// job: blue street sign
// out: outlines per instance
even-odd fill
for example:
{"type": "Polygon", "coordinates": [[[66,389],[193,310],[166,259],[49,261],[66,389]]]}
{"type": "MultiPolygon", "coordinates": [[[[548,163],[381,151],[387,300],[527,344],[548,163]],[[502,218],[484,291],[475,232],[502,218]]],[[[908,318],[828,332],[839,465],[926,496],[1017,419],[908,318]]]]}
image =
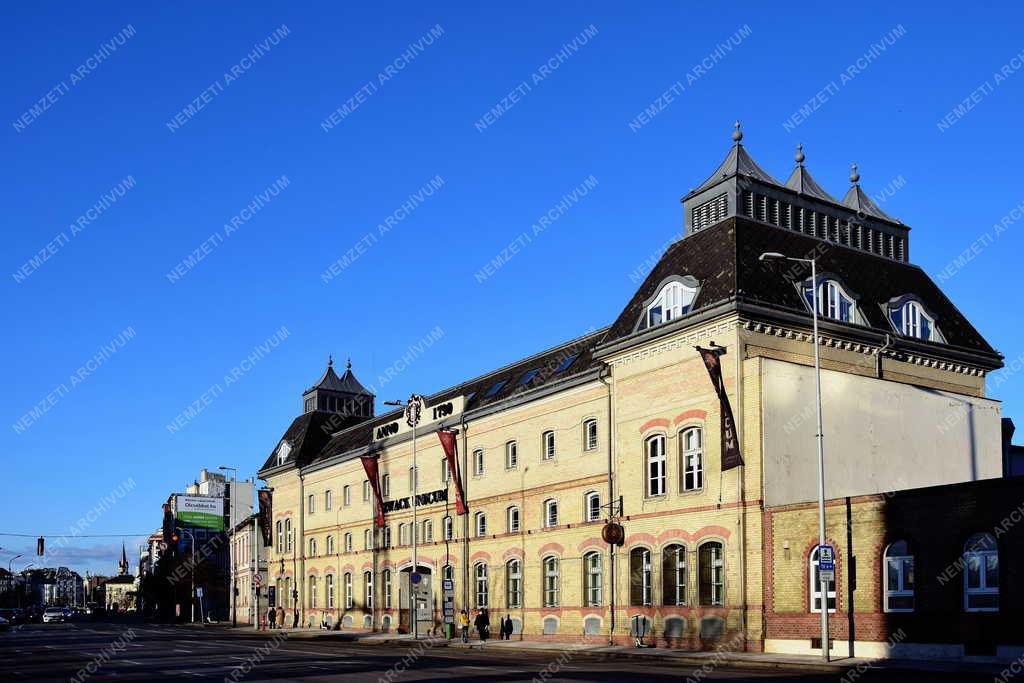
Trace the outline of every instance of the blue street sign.
{"type": "Polygon", "coordinates": [[[819,550],[819,569],[822,571],[835,571],[834,556],[834,548],[829,545],[822,545],[819,550]]]}
{"type": "Polygon", "coordinates": [[[419,584],[422,578],[421,574],[417,572],[413,572],[411,575],[411,581],[414,585],[419,584]]]}

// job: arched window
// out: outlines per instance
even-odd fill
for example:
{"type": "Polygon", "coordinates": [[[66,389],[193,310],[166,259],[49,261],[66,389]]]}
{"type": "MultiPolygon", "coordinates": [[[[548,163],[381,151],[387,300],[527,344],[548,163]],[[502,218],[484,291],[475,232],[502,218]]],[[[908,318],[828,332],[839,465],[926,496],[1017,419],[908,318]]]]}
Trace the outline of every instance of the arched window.
{"type": "Polygon", "coordinates": [[[507,442],[505,445],[505,467],[508,469],[513,469],[517,468],[518,462],[518,457],[517,442],[513,440],[507,442]]]}
{"type": "Polygon", "coordinates": [[[929,341],[944,341],[937,328],[935,318],[924,307],[920,302],[912,298],[902,297],[890,303],[889,308],[890,320],[897,331],[906,336],[929,341]]]}
{"type": "Polygon", "coordinates": [[[354,605],[354,601],[352,580],[352,576],[351,572],[346,572],[344,575],[344,589],[345,609],[351,609],[354,605]]]}
{"type": "Polygon", "coordinates": [[[316,538],[309,538],[309,557],[317,557],[317,545],[316,538]]]}
{"type": "Polygon", "coordinates": [[[325,511],[329,511],[332,509],[333,499],[332,491],[329,489],[324,492],[324,507],[325,511]]]}
{"type": "Polygon", "coordinates": [[[596,492],[592,491],[585,494],[584,499],[585,506],[584,513],[584,517],[585,521],[596,521],[600,519],[601,515],[601,508],[600,495],[596,492]]]}
{"type": "Polygon", "coordinates": [[[486,563],[481,562],[476,564],[474,568],[475,586],[475,606],[479,609],[488,607],[488,573],[486,563]]]}
{"type": "Polygon", "coordinates": [[[443,458],[441,461],[441,480],[443,484],[448,484],[451,479],[451,473],[449,464],[447,458],[443,458]]]}
{"type": "Polygon", "coordinates": [[[365,607],[368,609],[373,609],[374,604],[373,593],[374,593],[373,586],[373,577],[371,571],[365,571],[363,574],[365,607]]]}
{"type": "Polygon", "coordinates": [[[636,606],[652,605],[652,577],[651,552],[648,548],[638,547],[630,550],[630,604],[636,606]]]}
{"type": "Polygon", "coordinates": [[[662,552],[662,604],[667,605],[687,605],[687,588],[686,549],[683,545],[674,544],[665,547],[662,552]]]}
{"type": "Polygon", "coordinates": [[[964,608],[968,611],[997,611],[999,607],[999,571],[998,550],[995,538],[989,533],[979,533],[970,537],[964,547],[963,561],[964,573],[964,608]]]}
{"type": "Polygon", "coordinates": [[[382,548],[390,548],[392,545],[392,529],[390,525],[387,525],[381,528],[381,544],[382,548]]]}
{"type": "Polygon", "coordinates": [[[285,520],[286,549],[286,552],[293,553],[293,534],[291,518],[285,520]]]}
{"type": "Polygon", "coordinates": [[[349,485],[343,485],[343,506],[351,506],[351,491],[349,485]]]}
{"type": "Polygon", "coordinates": [[[724,605],[724,562],[723,547],[721,543],[714,541],[702,543],[698,550],[699,593],[698,598],[701,605],[711,606],[724,605]]]}
{"type": "Polygon", "coordinates": [[[450,564],[445,564],[442,568],[442,579],[447,580],[454,581],[454,566],[450,564]]]}
{"type": "Polygon", "coordinates": [[[598,424],[596,419],[588,419],[583,424],[583,434],[584,450],[593,450],[597,448],[598,444],[598,424]]]}
{"type": "Polygon", "coordinates": [[[309,584],[309,599],[311,608],[317,608],[317,580],[316,576],[309,576],[308,580],[309,584]]]}
{"type": "Polygon", "coordinates": [[[326,545],[325,552],[329,555],[335,553],[334,544],[334,536],[329,534],[326,538],[326,545]]]}
{"type": "Polygon", "coordinates": [[[914,559],[907,541],[899,540],[892,543],[885,549],[883,561],[884,575],[884,612],[910,612],[914,610],[914,559]]]}
{"type": "Polygon", "coordinates": [[[385,498],[390,497],[390,493],[391,489],[390,484],[390,474],[383,474],[381,481],[381,495],[385,498]]]}
{"type": "Polygon", "coordinates": [[[512,608],[518,608],[522,606],[522,567],[520,559],[510,559],[506,565],[506,581],[507,607],[512,608]]]}
{"type": "MultiPolygon", "coordinates": [[[[818,315],[843,322],[856,322],[856,303],[853,297],[849,295],[839,282],[833,279],[819,279],[817,295],[818,299],[818,315]]],[[[808,279],[803,285],[803,291],[808,307],[812,307],[813,293],[811,283],[808,279]]]]}
{"type": "Polygon", "coordinates": [[[647,496],[665,495],[666,491],[666,468],[665,439],[664,435],[655,435],[650,437],[645,441],[647,486],[647,496]]]}
{"type": "Polygon", "coordinates": [[[373,532],[372,528],[364,529],[364,550],[372,550],[374,545],[373,532]]]}
{"type": "Polygon", "coordinates": [[[514,506],[510,506],[507,510],[507,533],[518,533],[520,530],[520,512],[518,507],[514,506]]]}
{"type": "Polygon", "coordinates": [[[703,462],[702,431],[701,427],[692,427],[684,430],[680,435],[682,486],[682,491],[692,491],[701,489],[703,485],[703,462]]]}
{"type": "MultiPolygon", "coordinates": [[[[821,612],[821,576],[818,569],[819,563],[819,548],[815,547],[810,554],[809,563],[809,578],[810,612],[821,612]]],[[[835,611],[836,607],[836,583],[834,578],[827,583],[827,589],[828,609],[830,613],[835,611]]]]}
{"type": "Polygon", "coordinates": [[[584,579],[584,598],[586,606],[594,607],[601,606],[602,602],[602,558],[600,553],[595,551],[587,552],[583,557],[584,579]]]}
{"type": "Polygon", "coordinates": [[[390,569],[385,569],[382,574],[383,578],[383,583],[384,593],[383,597],[384,603],[384,608],[388,609],[392,609],[392,573],[390,569]]]}
{"type": "Polygon", "coordinates": [[[449,541],[454,538],[454,528],[453,519],[450,515],[443,517],[443,530],[444,540],[449,541]]]}
{"type": "Polygon", "coordinates": [[[646,326],[652,327],[679,317],[689,311],[697,294],[698,288],[696,281],[692,278],[688,278],[684,281],[675,280],[665,284],[647,307],[646,326]]]}
{"type": "Polygon", "coordinates": [[[344,534],[344,552],[352,552],[353,548],[352,541],[352,535],[349,531],[344,534]]]}
{"type": "Polygon", "coordinates": [[[473,452],[474,472],[474,476],[482,476],[484,472],[484,452],[482,449],[478,449],[473,452]]]}
{"type": "Polygon", "coordinates": [[[475,515],[475,522],[476,536],[482,537],[487,535],[487,522],[486,515],[482,512],[477,512],[475,515]]]}
{"type": "Polygon", "coordinates": [[[282,553],[284,547],[283,524],[279,519],[276,523],[276,553],[282,553]]]}
{"type": "Polygon", "coordinates": [[[555,432],[550,430],[543,433],[542,438],[542,458],[545,460],[554,460],[556,452],[555,441],[555,432]]]}
{"type": "Polygon", "coordinates": [[[543,579],[544,583],[543,604],[544,607],[557,607],[559,603],[560,580],[559,567],[559,561],[557,557],[550,556],[545,558],[542,563],[543,569],[543,579]]]}
{"type": "Polygon", "coordinates": [[[335,606],[334,579],[333,574],[326,574],[325,580],[327,595],[327,608],[333,609],[335,606]]]}
{"type": "Polygon", "coordinates": [[[552,527],[557,526],[559,522],[558,517],[558,504],[556,500],[552,499],[549,499],[544,502],[544,527],[552,527]]]}

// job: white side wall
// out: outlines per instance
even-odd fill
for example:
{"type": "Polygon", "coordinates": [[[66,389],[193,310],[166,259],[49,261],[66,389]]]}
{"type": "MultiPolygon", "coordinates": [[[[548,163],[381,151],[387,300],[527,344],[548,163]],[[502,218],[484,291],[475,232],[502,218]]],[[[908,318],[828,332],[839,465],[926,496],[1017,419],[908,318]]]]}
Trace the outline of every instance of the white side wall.
{"type": "MultiPolygon", "coordinates": [[[[831,499],[1000,477],[1002,473],[1000,402],[833,371],[822,370],[822,392],[826,485],[826,498],[831,499]]],[[[765,501],[768,507],[817,500],[817,467],[814,368],[766,358],[763,363],[763,410],[765,501]]]]}

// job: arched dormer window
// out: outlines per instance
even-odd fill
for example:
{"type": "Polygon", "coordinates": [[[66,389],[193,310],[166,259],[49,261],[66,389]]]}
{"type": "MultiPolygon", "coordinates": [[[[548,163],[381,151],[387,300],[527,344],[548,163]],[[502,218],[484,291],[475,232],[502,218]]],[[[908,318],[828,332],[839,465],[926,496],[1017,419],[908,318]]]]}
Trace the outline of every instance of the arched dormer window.
{"type": "MultiPolygon", "coordinates": [[[[848,292],[838,279],[828,275],[820,275],[817,281],[818,290],[817,292],[818,316],[842,322],[862,324],[862,320],[857,309],[856,297],[848,292]]],[[[809,279],[801,284],[801,291],[808,308],[812,309],[813,301],[812,281],[809,279]]]]}
{"type": "Polygon", "coordinates": [[[663,282],[654,296],[645,303],[644,312],[644,317],[640,324],[640,329],[650,328],[675,319],[689,312],[699,290],[699,283],[692,275],[683,277],[673,277],[663,282]]]}
{"type": "Polygon", "coordinates": [[[923,340],[944,342],[945,340],[936,325],[936,317],[924,306],[922,302],[912,295],[905,295],[889,302],[888,309],[889,318],[896,331],[905,336],[923,340]]]}
{"type": "Polygon", "coordinates": [[[291,447],[286,441],[282,441],[279,446],[277,452],[276,465],[283,465],[286,461],[290,453],[291,447]]]}

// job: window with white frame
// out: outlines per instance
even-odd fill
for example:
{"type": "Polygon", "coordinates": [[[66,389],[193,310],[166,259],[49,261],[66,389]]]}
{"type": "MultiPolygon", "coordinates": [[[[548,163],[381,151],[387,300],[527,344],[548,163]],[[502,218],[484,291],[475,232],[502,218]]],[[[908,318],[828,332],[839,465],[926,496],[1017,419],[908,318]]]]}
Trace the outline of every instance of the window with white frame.
{"type": "Polygon", "coordinates": [[[372,572],[368,571],[363,572],[364,594],[364,606],[368,609],[373,609],[374,605],[374,592],[372,572]]]}
{"type": "Polygon", "coordinates": [[[936,319],[924,307],[919,301],[903,297],[889,304],[889,312],[890,319],[895,329],[905,336],[928,341],[945,341],[936,325],[936,319]]]}
{"type": "Polygon", "coordinates": [[[374,545],[373,538],[373,532],[372,528],[364,529],[364,550],[372,550],[374,545]]]}
{"type": "Polygon", "coordinates": [[[363,485],[363,489],[362,498],[364,502],[369,502],[371,495],[371,486],[369,480],[364,480],[363,485]]]}
{"type": "Polygon", "coordinates": [[[475,590],[475,605],[479,610],[488,607],[488,569],[486,563],[481,562],[476,564],[474,568],[475,590]]]}
{"type": "Polygon", "coordinates": [[[584,436],[583,434],[584,446],[584,450],[593,450],[597,448],[598,444],[598,424],[596,419],[589,419],[584,422],[583,426],[584,436]]]}
{"type": "Polygon", "coordinates": [[[327,607],[332,610],[335,606],[334,578],[333,574],[327,574],[325,578],[327,603],[327,607]]]}
{"type": "Polygon", "coordinates": [[[630,604],[634,606],[647,606],[652,604],[652,590],[653,576],[651,562],[651,552],[648,548],[638,547],[630,550],[629,561],[630,604]]]}
{"type": "Polygon", "coordinates": [[[278,520],[275,525],[276,533],[276,543],[275,548],[277,553],[283,553],[284,544],[283,525],[282,521],[278,520]]]}
{"type": "Polygon", "coordinates": [[[484,471],[484,452],[482,449],[478,449],[473,452],[474,471],[474,475],[479,476],[483,475],[484,471]]]}
{"type": "Polygon", "coordinates": [[[352,609],[354,605],[354,601],[352,577],[352,573],[347,571],[344,575],[344,589],[345,609],[352,609]]]}
{"type": "Polygon", "coordinates": [[[647,496],[665,495],[666,491],[666,470],[665,435],[655,435],[648,438],[645,442],[647,473],[647,496]]]}
{"type": "Polygon", "coordinates": [[[332,509],[333,497],[331,489],[326,489],[324,495],[324,510],[329,511],[332,509]]]}
{"type": "Polygon", "coordinates": [[[476,536],[482,537],[487,535],[487,522],[486,515],[482,512],[477,512],[475,515],[475,524],[476,536]]]}
{"type": "Polygon", "coordinates": [[[696,281],[690,277],[686,282],[675,280],[665,284],[647,307],[646,320],[646,327],[652,327],[676,319],[689,311],[697,294],[698,288],[696,281]]]}
{"type": "Polygon", "coordinates": [[[314,514],[315,508],[315,494],[309,494],[308,499],[308,508],[307,512],[311,515],[314,514]]]}
{"type": "Polygon", "coordinates": [[[433,541],[432,522],[430,519],[422,521],[422,539],[424,543],[429,543],[433,541]]]}
{"type": "Polygon", "coordinates": [[[454,538],[454,524],[452,516],[445,516],[443,519],[443,530],[444,540],[449,541],[454,538]]]}
{"type": "Polygon", "coordinates": [[[559,607],[560,578],[558,557],[550,556],[544,559],[542,563],[544,578],[543,607],[559,607]]]}
{"type": "Polygon", "coordinates": [[[558,525],[558,504],[556,500],[552,499],[549,499],[544,502],[544,527],[554,527],[558,525]]]}
{"type": "Polygon", "coordinates": [[[449,464],[447,458],[443,458],[441,461],[441,480],[443,484],[448,484],[451,480],[451,473],[449,464]]]}
{"type": "Polygon", "coordinates": [[[450,564],[445,564],[442,568],[442,579],[452,581],[454,580],[454,566],[450,564]]]}
{"type": "Polygon", "coordinates": [[[277,465],[281,465],[285,463],[290,453],[291,447],[286,441],[282,441],[278,447],[277,456],[277,465]]]}
{"type": "Polygon", "coordinates": [[[351,493],[349,485],[343,485],[343,506],[351,506],[351,493]]]}
{"type": "Polygon", "coordinates": [[[382,489],[382,497],[386,498],[390,496],[391,489],[390,484],[390,474],[384,474],[382,477],[381,487],[382,489]]]}
{"type": "Polygon", "coordinates": [[[722,543],[715,541],[702,543],[698,549],[698,598],[701,606],[719,606],[724,605],[724,553],[722,543]]]}
{"type": "Polygon", "coordinates": [[[513,440],[514,441],[508,441],[505,445],[505,467],[508,469],[515,469],[518,464],[518,455],[517,442],[513,440]]]}
{"type": "Polygon", "coordinates": [[[381,528],[381,548],[390,548],[392,544],[392,530],[390,525],[387,525],[381,528]]]}
{"type": "Polygon", "coordinates": [[[702,431],[701,427],[691,427],[682,431],[680,435],[682,486],[682,491],[693,491],[703,488],[703,462],[702,431]]]}
{"type": "Polygon", "coordinates": [[[403,546],[410,544],[410,539],[408,531],[408,526],[404,523],[400,523],[398,527],[399,531],[399,545],[403,546]]]}
{"type": "Polygon", "coordinates": [[[286,548],[286,552],[290,553],[293,552],[293,542],[294,538],[291,518],[285,520],[286,548]]]}
{"type": "Polygon", "coordinates": [[[309,589],[309,593],[310,607],[315,608],[317,607],[317,577],[312,575],[308,577],[309,589]]]}
{"type": "Polygon", "coordinates": [[[392,573],[390,569],[385,569],[382,574],[383,582],[383,587],[384,595],[383,593],[384,608],[388,609],[392,609],[392,573]]]}
{"type": "Polygon", "coordinates": [[[584,576],[584,593],[585,605],[589,607],[594,607],[601,606],[602,602],[602,558],[599,552],[593,551],[587,553],[583,556],[584,576]]]}
{"type": "Polygon", "coordinates": [[[352,542],[352,535],[349,531],[344,534],[344,552],[352,552],[353,547],[352,542]]]}
{"type": "Polygon", "coordinates": [[[585,502],[584,519],[587,521],[598,521],[601,517],[601,508],[600,495],[596,492],[592,491],[585,494],[584,500],[585,502]]]}
{"type": "Polygon", "coordinates": [[[317,557],[317,538],[310,538],[308,546],[309,546],[309,557],[317,557]]]}
{"type": "MultiPolygon", "coordinates": [[[[825,278],[819,278],[817,292],[817,311],[819,316],[843,322],[853,323],[857,321],[856,301],[842,286],[837,280],[825,278]]],[[[803,293],[809,309],[813,306],[814,293],[811,281],[809,280],[802,285],[803,293]]]]}
{"type": "Polygon", "coordinates": [[[522,605],[522,565],[520,560],[513,558],[506,563],[506,576],[507,608],[520,608],[522,605]]]}
{"type": "Polygon", "coordinates": [[[687,587],[686,550],[684,546],[677,544],[672,544],[665,547],[662,551],[662,601],[663,605],[677,606],[687,604],[687,587]]]}
{"type": "Polygon", "coordinates": [[[963,561],[964,573],[964,607],[966,611],[999,611],[999,565],[998,550],[995,538],[990,533],[979,533],[970,537],[964,547],[963,561]]]}
{"type": "MultiPolygon", "coordinates": [[[[820,613],[821,609],[821,593],[822,585],[821,575],[819,569],[819,548],[815,547],[810,554],[809,565],[809,580],[810,612],[820,613]]],[[[836,583],[834,578],[827,583],[828,611],[831,613],[836,611],[836,583]]]]}
{"type": "Polygon", "coordinates": [[[542,456],[544,460],[553,460],[556,454],[555,439],[555,431],[550,430],[543,433],[542,438],[542,456]]]}
{"type": "Polygon", "coordinates": [[[326,546],[325,550],[328,555],[334,554],[335,550],[334,541],[334,536],[329,534],[326,538],[326,546]]]}
{"type": "Polygon", "coordinates": [[[510,506],[507,510],[507,533],[518,533],[520,530],[520,512],[518,507],[514,506],[510,506]]]}
{"type": "Polygon", "coordinates": [[[906,540],[897,540],[886,547],[883,558],[884,582],[884,612],[912,612],[915,606],[914,583],[914,558],[906,540]]]}

